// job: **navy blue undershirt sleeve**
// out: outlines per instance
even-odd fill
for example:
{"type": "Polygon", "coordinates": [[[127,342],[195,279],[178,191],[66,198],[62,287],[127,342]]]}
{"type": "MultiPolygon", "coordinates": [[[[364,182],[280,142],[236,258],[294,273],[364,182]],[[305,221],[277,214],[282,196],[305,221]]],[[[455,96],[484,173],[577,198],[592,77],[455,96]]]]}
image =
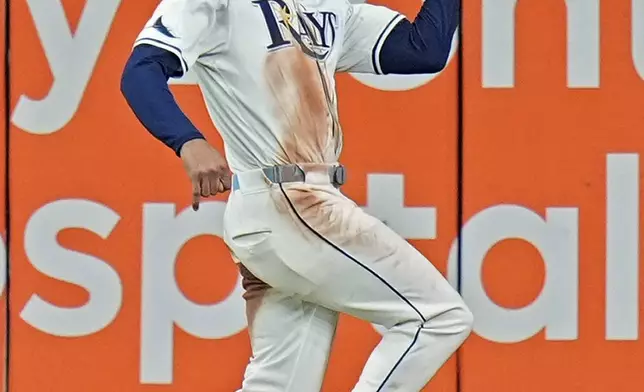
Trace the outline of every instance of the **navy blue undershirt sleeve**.
{"type": "Polygon", "coordinates": [[[386,38],[382,47],[379,58],[381,69],[384,74],[427,74],[440,72],[445,67],[449,54],[453,37],[460,20],[460,0],[426,0],[423,4],[413,23],[406,19],[401,20],[394,28],[386,38]]]}
{"type": "Polygon", "coordinates": [[[152,135],[179,154],[183,145],[190,140],[204,137],[182,111],[176,102],[167,84],[170,77],[181,76],[182,70],[180,62],[176,55],[163,49],[150,45],[141,44],[135,47],[127,62],[121,78],[121,91],[131,109],[139,120],[152,135]]]}

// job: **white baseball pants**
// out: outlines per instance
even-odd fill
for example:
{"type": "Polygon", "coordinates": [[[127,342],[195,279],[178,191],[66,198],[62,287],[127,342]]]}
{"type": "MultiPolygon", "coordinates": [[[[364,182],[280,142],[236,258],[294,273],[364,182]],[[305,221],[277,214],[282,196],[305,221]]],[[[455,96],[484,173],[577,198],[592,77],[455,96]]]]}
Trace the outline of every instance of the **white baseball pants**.
{"type": "Polygon", "coordinates": [[[241,392],[319,392],[323,381],[339,312],[386,327],[387,331],[370,356],[353,392],[419,392],[467,337],[472,327],[472,315],[458,294],[436,268],[418,251],[384,224],[366,213],[331,185],[325,168],[319,172],[313,169],[307,172],[305,183],[271,184],[260,170],[238,173],[239,190],[231,192],[224,219],[224,238],[235,259],[240,262],[246,290],[247,312],[252,355],[244,376],[241,392]]]}

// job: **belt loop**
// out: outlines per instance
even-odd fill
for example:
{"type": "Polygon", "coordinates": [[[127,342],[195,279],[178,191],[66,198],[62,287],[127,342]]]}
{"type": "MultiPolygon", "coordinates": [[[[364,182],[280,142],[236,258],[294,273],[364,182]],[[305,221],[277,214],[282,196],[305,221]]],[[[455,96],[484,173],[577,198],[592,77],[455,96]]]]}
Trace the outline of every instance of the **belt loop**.
{"type": "Polygon", "coordinates": [[[278,184],[282,183],[282,177],[280,169],[279,171],[279,166],[273,166],[262,169],[262,170],[265,175],[271,183],[278,184]]]}
{"type": "Polygon", "coordinates": [[[273,172],[274,182],[280,184],[283,182],[283,176],[279,166],[273,166],[272,170],[273,172]]]}
{"type": "Polygon", "coordinates": [[[338,165],[334,167],[333,173],[332,180],[338,187],[345,184],[346,180],[346,171],[343,165],[338,165]]]}
{"type": "Polygon", "coordinates": [[[293,168],[293,176],[295,179],[299,179],[300,181],[305,182],[306,180],[306,171],[299,165],[294,163],[293,168]]]}

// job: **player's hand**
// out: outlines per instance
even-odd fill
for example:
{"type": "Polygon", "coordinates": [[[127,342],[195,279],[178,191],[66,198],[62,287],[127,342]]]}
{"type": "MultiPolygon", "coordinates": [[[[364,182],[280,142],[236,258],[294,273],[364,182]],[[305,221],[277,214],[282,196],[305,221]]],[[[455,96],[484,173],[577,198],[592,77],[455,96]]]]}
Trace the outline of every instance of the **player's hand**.
{"type": "Polygon", "coordinates": [[[230,190],[231,186],[231,174],[229,169],[223,156],[216,150],[204,139],[195,139],[185,143],[181,148],[180,155],[190,179],[191,179],[193,192],[192,205],[193,210],[198,210],[201,197],[206,198],[230,190]]]}

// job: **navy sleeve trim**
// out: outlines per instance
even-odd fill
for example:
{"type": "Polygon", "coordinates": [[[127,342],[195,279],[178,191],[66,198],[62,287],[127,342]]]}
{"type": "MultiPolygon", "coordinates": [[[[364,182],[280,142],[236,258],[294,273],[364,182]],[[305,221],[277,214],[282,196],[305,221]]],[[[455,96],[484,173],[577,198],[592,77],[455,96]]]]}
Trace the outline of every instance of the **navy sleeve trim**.
{"type": "Polygon", "coordinates": [[[382,70],[381,68],[379,59],[381,50],[384,42],[393,29],[396,23],[400,22],[404,18],[401,14],[397,14],[392,18],[381,32],[377,39],[375,44],[372,50],[372,64],[375,74],[382,74],[382,70]]]}

